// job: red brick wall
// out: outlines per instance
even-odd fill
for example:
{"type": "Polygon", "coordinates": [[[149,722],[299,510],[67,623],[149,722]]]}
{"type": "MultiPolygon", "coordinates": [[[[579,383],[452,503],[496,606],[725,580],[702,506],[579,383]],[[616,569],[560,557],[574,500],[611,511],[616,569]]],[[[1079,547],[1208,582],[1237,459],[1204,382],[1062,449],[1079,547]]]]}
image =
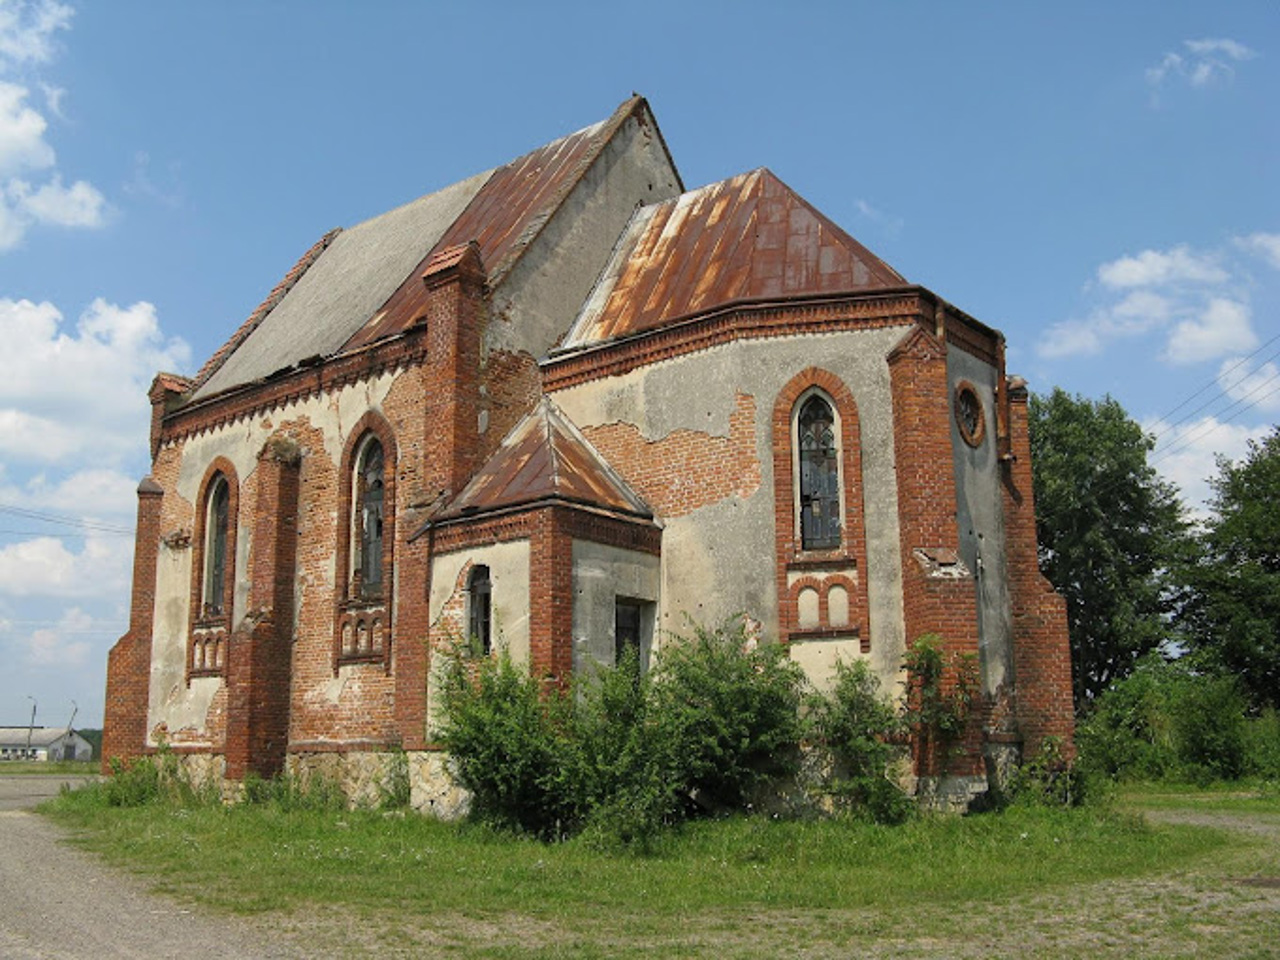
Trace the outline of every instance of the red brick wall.
{"type": "Polygon", "coordinates": [[[1006,461],[1003,489],[1008,563],[1013,611],[1014,666],[1017,696],[1016,713],[1027,756],[1034,756],[1045,736],[1062,737],[1066,755],[1074,756],[1074,723],[1071,664],[1065,601],[1039,572],[1038,564],[1030,447],[1027,423],[1027,392],[1024,382],[1012,377],[1008,386],[1008,423],[1012,462],[1006,461]]]}
{"type": "Polygon", "coordinates": [[[273,437],[260,455],[257,463],[249,568],[248,614],[234,632],[227,668],[226,776],[240,780],[249,770],[268,778],[283,770],[289,727],[291,658],[297,540],[300,449],[293,444],[273,437]]]}
{"type": "MultiPolygon", "coordinates": [[[[925,634],[938,634],[947,654],[974,655],[978,654],[978,614],[973,578],[949,579],[930,576],[913,554],[916,548],[937,548],[959,550],[953,446],[951,436],[951,393],[947,383],[946,346],[919,326],[889,356],[894,429],[903,583],[904,620],[908,647],[925,634]]],[[[982,773],[981,710],[975,711],[963,746],[947,769],[956,774],[982,773]]],[[[939,774],[936,757],[916,755],[918,773],[939,774]]]]}
{"type": "Polygon", "coordinates": [[[139,485],[129,631],[116,642],[109,654],[106,686],[102,753],[103,771],[108,771],[111,758],[126,758],[144,752],[146,742],[151,651],[158,552],[161,534],[160,523],[163,488],[150,476],[139,485]]]}
{"type": "Polygon", "coordinates": [[[669,518],[682,516],[731,496],[748,497],[757,490],[761,481],[761,468],[756,451],[755,422],[755,398],[739,391],[735,398],[735,408],[729,418],[729,437],[716,437],[703,432],[680,428],[657,440],[646,440],[634,424],[619,422],[584,428],[584,435],[658,515],[669,518]]]}

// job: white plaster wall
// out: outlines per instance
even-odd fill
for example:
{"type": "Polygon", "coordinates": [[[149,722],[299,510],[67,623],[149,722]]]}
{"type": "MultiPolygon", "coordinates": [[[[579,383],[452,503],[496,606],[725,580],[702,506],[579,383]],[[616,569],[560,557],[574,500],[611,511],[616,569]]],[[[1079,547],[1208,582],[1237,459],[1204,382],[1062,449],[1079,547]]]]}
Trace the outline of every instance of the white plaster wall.
{"type": "MultiPolygon", "coordinates": [[[[233,464],[242,487],[256,469],[258,455],[281,424],[305,419],[323,435],[323,450],[304,450],[304,457],[326,456],[335,466],[356,423],[369,409],[379,409],[396,377],[390,372],[363,383],[348,385],[334,395],[308,398],[183,440],[176,490],[166,490],[165,496],[178,495],[198,508],[199,487],[211,462],[221,456],[233,464]]],[[[193,548],[174,549],[162,544],[158,556],[148,720],[149,732],[162,722],[171,730],[203,731],[210,703],[222,682],[218,677],[196,678],[186,684],[186,663],[193,548]]],[[[247,612],[253,507],[242,494],[237,519],[236,558],[232,626],[239,624],[247,612]]],[[[331,568],[322,589],[333,590],[333,572],[331,568]]],[[[304,592],[299,588],[294,595],[300,599],[304,592]]]]}
{"type": "Polygon", "coordinates": [[[1012,621],[1005,548],[1005,536],[1000,467],[998,461],[995,404],[998,371],[993,366],[953,346],[948,352],[947,371],[953,403],[956,384],[963,380],[972,384],[982,403],[985,422],[983,441],[976,449],[964,441],[952,410],[951,431],[955,462],[959,548],[963,560],[971,571],[977,571],[976,592],[979,617],[979,657],[984,693],[993,693],[1012,677],[1012,621]]]}
{"type": "Polygon", "coordinates": [[[432,560],[429,609],[431,624],[436,624],[449,600],[466,587],[457,585],[459,577],[465,565],[488,565],[490,572],[494,645],[505,645],[515,663],[528,663],[529,653],[530,592],[530,544],[528,540],[517,540],[467,549],[435,556],[432,560]]]}
{"type": "Polygon", "coordinates": [[[812,365],[838,375],[854,396],[860,420],[865,525],[868,557],[866,576],[870,609],[865,613],[871,641],[870,663],[888,688],[898,677],[905,645],[890,380],[886,356],[907,332],[902,327],[738,341],[658,363],[609,379],[558,390],[553,399],[582,429],[615,422],[633,423],[647,440],[656,442],[680,427],[726,438],[737,392],[755,397],[755,449],[762,473],[760,486],[747,497],[730,496],[681,517],[663,517],[661,627],[673,632],[685,631],[685,615],[712,626],[742,611],[762,620],[767,638],[777,637],[776,559],[772,446],[772,411],[779,393],[794,376],[812,365]]]}
{"type": "Polygon", "coordinates": [[[646,109],[647,124],[629,117],[516,265],[494,293],[491,323],[486,335],[487,349],[519,351],[542,357],[565,334],[607,262],[618,239],[638,205],[658,202],[680,194],[679,179],[657,135],[657,128],[646,109]]]}
{"type": "MultiPolygon", "coordinates": [[[[657,604],[660,596],[661,563],[659,558],[649,554],[576,539],[572,546],[572,579],[574,596],[572,624],[574,674],[580,676],[588,672],[593,664],[613,665],[615,658],[615,603],[618,598],[635,599],[657,604]]],[[[646,664],[652,648],[652,624],[642,624],[641,662],[646,664]],[[649,632],[648,639],[643,636],[646,626],[649,632]]]]}
{"type": "MultiPolygon", "coordinates": [[[[793,642],[788,649],[790,659],[801,666],[813,687],[819,692],[826,693],[832,689],[835,682],[837,661],[850,664],[857,659],[867,659],[860,651],[860,641],[856,639],[841,640],[803,641],[793,642]]],[[[888,686],[882,686],[882,695],[893,692],[888,686]]]]}

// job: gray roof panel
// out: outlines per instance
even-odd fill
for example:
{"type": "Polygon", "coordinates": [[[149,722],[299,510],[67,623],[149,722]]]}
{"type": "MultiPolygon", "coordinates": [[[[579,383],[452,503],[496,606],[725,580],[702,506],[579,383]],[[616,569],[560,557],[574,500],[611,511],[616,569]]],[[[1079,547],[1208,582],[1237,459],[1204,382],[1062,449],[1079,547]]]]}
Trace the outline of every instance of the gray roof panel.
{"type": "Polygon", "coordinates": [[[193,397],[199,399],[266,377],[312,356],[329,356],[336,352],[385,302],[447,230],[493,173],[491,169],[340,232],[285,296],[198,390],[193,397]]]}

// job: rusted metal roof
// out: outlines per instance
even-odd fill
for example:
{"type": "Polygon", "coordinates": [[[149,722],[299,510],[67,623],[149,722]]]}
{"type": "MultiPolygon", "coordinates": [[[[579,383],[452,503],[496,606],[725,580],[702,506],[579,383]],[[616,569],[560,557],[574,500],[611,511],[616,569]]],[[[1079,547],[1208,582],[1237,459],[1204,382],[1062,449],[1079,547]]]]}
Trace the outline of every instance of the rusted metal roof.
{"type": "Polygon", "coordinates": [[[736,301],[865,291],[904,286],[904,278],[803,199],[767,169],[762,168],[702,188],[638,211],[565,344],[573,346],[639,333],[736,301]]]}
{"type": "Polygon", "coordinates": [[[643,116],[648,110],[644,98],[634,95],[620,105],[608,119],[539,148],[494,171],[492,175],[430,251],[377,312],[344,345],[341,352],[357,349],[377,340],[407,330],[425,311],[427,293],[420,279],[432,257],[446,249],[476,242],[491,287],[497,286],[559,208],[624,122],[633,115],[643,116]]]}
{"type": "Polygon", "coordinates": [[[544,398],[512,431],[466,487],[436,518],[436,522],[546,501],[577,503],[644,518],[652,518],[652,512],[548,398],[544,398]]]}

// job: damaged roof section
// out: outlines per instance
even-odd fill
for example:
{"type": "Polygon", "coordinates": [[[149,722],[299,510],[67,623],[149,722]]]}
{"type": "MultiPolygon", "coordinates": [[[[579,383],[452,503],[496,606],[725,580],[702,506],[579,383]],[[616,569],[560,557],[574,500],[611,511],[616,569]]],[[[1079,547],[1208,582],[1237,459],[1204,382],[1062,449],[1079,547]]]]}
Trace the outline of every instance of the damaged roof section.
{"type": "Polygon", "coordinates": [[[463,491],[433,520],[439,522],[549,501],[581,504],[651,520],[652,511],[549,399],[545,398],[518,424],[463,491]]]}
{"type": "Polygon", "coordinates": [[[340,232],[259,324],[231,351],[194,394],[197,399],[265,377],[313,356],[332,357],[359,327],[373,315],[402,282],[406,274],[425,257],[492,174],[490,170],[340,232]]]}
{"type": "Polygon", "coordinates": [[[737,301],[870,291],[904,286],[906,279],[804,200],[767,169],[762,168],[684,194],[675,199],[638,210],[564,345],[573,347],[640,333],[737,301]]]}
{"type": "Polygon", "coordinates": [[[315,357],[328,358],[406,331],[424,312],[426,294],[420,276],[434,253],[476,241],[490,287],[498,287],[629,117],[649,115],[646,100],[634,95],[615,110],[610,118],[541,147],[501,167],[477,175],[346,230],[326,236],[203,369],[194,396],[199,399],[264,378],[315,357]]]}

